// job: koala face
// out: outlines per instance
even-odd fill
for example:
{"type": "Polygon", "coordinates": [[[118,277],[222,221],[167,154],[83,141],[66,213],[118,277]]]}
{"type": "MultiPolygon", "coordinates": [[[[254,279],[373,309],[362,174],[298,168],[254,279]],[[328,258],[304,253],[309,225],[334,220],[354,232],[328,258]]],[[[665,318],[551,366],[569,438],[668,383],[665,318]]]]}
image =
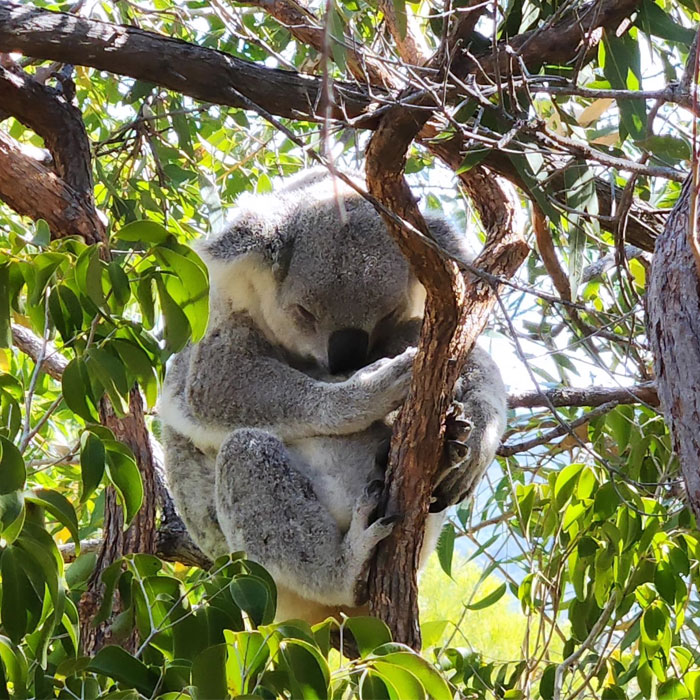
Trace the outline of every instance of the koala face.
{"type": "Polygon", "coordinates": [[[328,177],[301,183],[299,187],[287,187],[275,194],[247,198],[237,218],[227,230],[200,249],[210,268],[212,284],[212,308],[217,296],[224,296],[235,310],[248,312],[268,339],[292,355],[311,362],[331,374],[347,374],[367,364],[370,353],[390,334],[398,322],[422,315],[424,292],[411,273],[407,263],[373,206],[347,187],[341,188],[340,210],[337,190],[328,177]]]}
{"type": "Polygon", "coordinates": [[[349,372],[364,366],[373,347],[391,332],[393,325],[414,313],[415,283],[405,260],[373,207],[357,196],[345,198],[345,221],[341,216],[336,202],[332,199],[299,208],[289,222],[292,229],[303,233],[294,237],[283,274],[278,281],[277,301],[284,314],[293,323],[293,332],[282,341],[285,346],[304,345],[305,353],[332,374],[349,372]]]}

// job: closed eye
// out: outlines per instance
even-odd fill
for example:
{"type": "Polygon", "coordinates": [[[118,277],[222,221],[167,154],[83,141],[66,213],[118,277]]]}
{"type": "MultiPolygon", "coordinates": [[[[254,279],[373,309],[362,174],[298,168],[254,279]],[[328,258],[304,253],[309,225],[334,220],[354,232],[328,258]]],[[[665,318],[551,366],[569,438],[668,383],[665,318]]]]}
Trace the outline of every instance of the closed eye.
{"type": "Polygon", "coordinates": [[[297,304],[294,308],[300,319],[305,323],[309,325],[316,325],[317,319],[313,313],[312,313],[302,305],[297,304]]]}

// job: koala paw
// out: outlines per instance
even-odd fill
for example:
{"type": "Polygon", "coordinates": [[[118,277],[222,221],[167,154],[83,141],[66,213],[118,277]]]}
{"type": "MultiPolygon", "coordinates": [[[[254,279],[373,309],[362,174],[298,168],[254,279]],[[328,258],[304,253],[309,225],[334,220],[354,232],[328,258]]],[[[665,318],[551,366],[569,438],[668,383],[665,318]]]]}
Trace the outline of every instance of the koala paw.
{"type": "Polygon", "coordinates": [[[416,348],[409,348],[401,354],[393,358],[383,358],[357,372],[353,378],[366,390],[372,410],[377,412],[379,418],[383,418],[402,403],[408,394],[412,375],[412,367],[416,352],[416,348]]]}
{"type": "Polygon", "coordinates": [[[367,576],[372,556],[376,545],[390,535],[396,524],[402,518],[397,514],[380,517],[376,517],[380,505],[384,484],[382,480],[374,480],[368,484],[364,492],[357,501],[349,530],[346,536],[346,555],[348,559],[348,569],[352,574],[352,596],[355,605],[360,605],[367,601],[367,576]]]}
{"type": "Polygon", "coordinates": [[[460,402],[454,401],[446,416],[445,444],[441,470],[438,474],[434,483],[433,498],[430,508],[430,512],[440,512],[452,504],[463,500],[475,480],[469,472],[468,464],[472,457],[472,447],[469,443],[474,427],[472,421],[465,418],[463,406],[460,402]]]}

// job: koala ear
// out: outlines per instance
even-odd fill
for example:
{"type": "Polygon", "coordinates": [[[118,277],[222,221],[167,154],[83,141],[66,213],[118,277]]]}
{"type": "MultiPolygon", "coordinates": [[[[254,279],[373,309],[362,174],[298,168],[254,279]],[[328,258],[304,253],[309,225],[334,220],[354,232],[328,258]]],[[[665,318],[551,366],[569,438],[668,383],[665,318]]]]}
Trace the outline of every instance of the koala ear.
{"type": "Polygon", "coordinates": [[[291,249],[291,240],[284,226],[279,226],[274,217],[265,218],[266,206],[265,198],[254,198],[255,211],[250,208],[241,209],[232,221],[220,232],[196,244],[197,252],[210,267],[214,265],[220,266],[235,262],[245,256],[253,255],[261,262],[274,268],[280,265],[287,265],[291,249]]]}

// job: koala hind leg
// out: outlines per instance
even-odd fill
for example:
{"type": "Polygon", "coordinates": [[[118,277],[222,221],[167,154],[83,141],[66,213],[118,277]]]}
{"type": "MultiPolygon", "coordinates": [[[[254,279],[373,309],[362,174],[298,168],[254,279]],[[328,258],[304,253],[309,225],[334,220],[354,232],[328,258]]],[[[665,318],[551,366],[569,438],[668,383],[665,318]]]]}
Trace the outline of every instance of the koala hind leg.
{"type": "Polygon", "coordinates": [[[234,431],[224,442],[217,457],[216,474],[216,507],[220,526],[232,551],[244,550],[250,558],[264,565],[279,585],[307,599],[330,605],[355,605],[360,603],[357,592],[363,590],[362,578],[366,570],[366,563],[377,543],[389,534],[393,526],[391,519],[380,519],[370,523],[379,500],[380,489],[370,488],[357,500],[348,532],[342,532],[328,510],[319,500],[309,479],[296,468],[292,457],[282,442],[272,434],[262,430],[246,428],[234,431]]]}

